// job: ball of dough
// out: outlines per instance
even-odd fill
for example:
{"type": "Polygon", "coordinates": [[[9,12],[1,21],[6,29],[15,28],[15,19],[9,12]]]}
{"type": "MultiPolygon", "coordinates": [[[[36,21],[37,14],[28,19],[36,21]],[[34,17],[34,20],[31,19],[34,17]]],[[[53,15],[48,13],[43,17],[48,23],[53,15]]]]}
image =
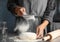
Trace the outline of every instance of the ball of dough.
{"type": "Polygon", "coordinates": [[[21,33],[19,36],[21,40],[35,40],[36,38],[36,34],[32,32],[23,32],[25,33],[21,33]]]}

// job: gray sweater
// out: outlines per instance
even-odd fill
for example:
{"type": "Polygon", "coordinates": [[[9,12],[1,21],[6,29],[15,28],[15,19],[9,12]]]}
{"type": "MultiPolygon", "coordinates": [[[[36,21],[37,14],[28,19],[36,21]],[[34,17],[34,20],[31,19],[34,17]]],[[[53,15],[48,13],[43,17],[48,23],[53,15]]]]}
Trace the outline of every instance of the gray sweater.
{"type": "Polygon", "coordinates": [[[15,10],[16,6],[20,6],[25,7],[28,14],[32,14],[38,16],[43,17],[44,21],[45,19],[48,20],[50,22],[52,22],[53,16],[55,12],[56,7],[55,6],[55,0],[8,0],[8,9],[13,13],[15,13],[14,8],[15,10]]]}

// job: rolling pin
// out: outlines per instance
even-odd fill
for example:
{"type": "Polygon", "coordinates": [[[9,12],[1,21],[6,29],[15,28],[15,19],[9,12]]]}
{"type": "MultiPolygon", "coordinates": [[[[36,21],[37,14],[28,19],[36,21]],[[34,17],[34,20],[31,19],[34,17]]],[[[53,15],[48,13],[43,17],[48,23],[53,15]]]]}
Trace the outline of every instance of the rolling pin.
{"type": "Polygon", "coordinates": [[[48,34],[44,37],[43,38],[44,41],[52,40],[60,36],[60,29],[58,30],[57,30],[47,33],[48,34]]]}

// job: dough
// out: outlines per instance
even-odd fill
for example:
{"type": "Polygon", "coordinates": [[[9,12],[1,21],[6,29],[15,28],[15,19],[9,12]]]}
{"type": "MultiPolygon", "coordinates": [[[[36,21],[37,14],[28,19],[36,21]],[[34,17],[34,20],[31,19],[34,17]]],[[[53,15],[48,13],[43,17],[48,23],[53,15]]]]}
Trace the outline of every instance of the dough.
{"type": "Polygon", "coordinates": [[[25,33],[21,33],[19,36],[21,40],[36,40],[36,34],[32,32],[23,32],[25,33]]]}

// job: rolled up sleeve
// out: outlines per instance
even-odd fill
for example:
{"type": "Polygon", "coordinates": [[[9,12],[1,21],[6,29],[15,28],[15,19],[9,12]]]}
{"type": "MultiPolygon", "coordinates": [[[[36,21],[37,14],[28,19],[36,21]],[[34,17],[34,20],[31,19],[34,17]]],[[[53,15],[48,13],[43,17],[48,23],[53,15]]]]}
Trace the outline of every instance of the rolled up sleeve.
{"type": "Polygon", "coordinates": [[[55,0],[49,0],[47,4],[47,6],[46,11],[45,11],[43,16],[43,20],[47,20],[51,23],[52,23],[54,14],[55,14],[56,10],[56,4],[55,0]]]}

